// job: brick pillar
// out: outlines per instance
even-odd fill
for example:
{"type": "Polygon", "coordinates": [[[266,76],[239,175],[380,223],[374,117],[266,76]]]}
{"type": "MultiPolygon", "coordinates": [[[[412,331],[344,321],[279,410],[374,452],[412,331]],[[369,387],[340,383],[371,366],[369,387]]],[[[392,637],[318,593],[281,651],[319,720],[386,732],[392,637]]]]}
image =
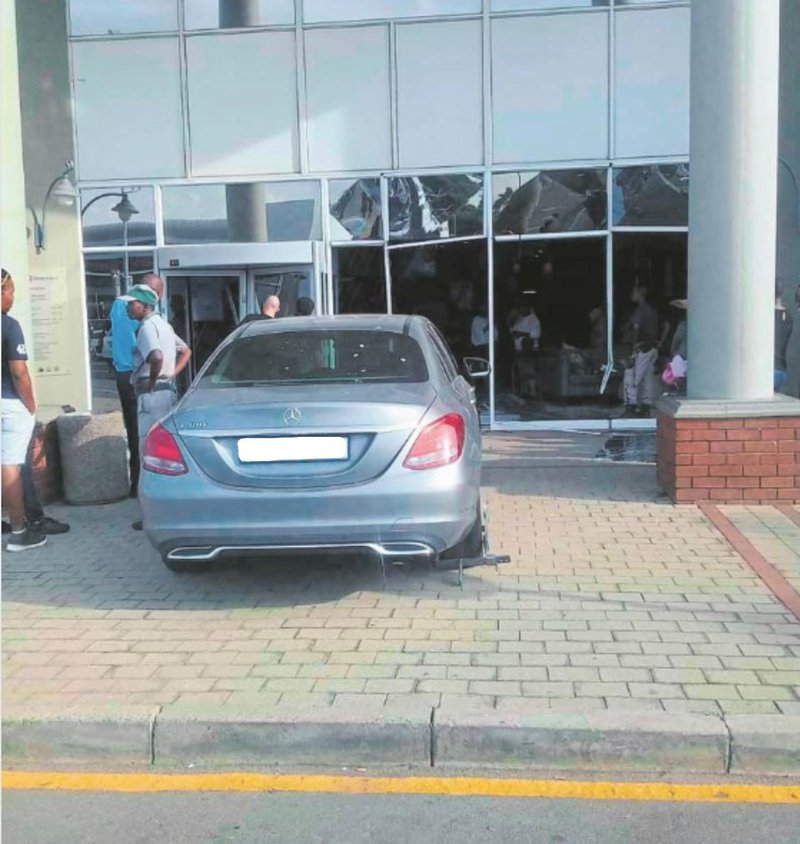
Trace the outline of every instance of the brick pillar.
{"type": "Polygon", "coordinates": [[[712,402],[665,400],[659,404],[657,443],[657,469],[659,486],[678,504],[707,500],[728,503],[800,502],[800,402],[778,396],[774,402],[759,403],[763,408],[712,402]]]}

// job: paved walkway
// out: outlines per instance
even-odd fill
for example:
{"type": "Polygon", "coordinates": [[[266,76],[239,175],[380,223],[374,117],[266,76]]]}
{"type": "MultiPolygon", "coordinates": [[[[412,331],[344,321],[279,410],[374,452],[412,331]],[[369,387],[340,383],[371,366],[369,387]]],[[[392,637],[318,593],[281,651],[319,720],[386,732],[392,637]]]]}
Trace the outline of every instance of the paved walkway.
{"type": "MultiPolygon", "coordinates": [[[[800,715],[800,624],[695,507],[674,507],[657,494],[653,466],[595,462],[605,435],[494,435],[486,438],[484,490],[494,550],[512,555],[510,566],[468,570],[461,590],[450,573],[394,570],[384,592],[375,566],[300,562],[215,568],[201,575],[175,575],[166,570],[143,536],[129,530],[136,502],[89,508],[52,507],[52,514],[69,520],[73,529],[36,553],[4,556],[4,704],[8,714],[168,705],[317,705],[384,710],[454,701],[481,708],[544,710],[645,710],[723,714],[754,713],[800,715]]],[[[800,528],[770,508],[726,508],[788,579],[797,575],[800,528]]]]}

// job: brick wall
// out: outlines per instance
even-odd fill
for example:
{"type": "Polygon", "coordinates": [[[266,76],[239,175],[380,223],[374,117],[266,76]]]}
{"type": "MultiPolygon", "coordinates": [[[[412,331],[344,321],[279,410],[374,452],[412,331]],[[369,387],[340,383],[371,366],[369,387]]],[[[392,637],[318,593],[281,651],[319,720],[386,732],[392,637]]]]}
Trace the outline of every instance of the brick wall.
{"type": "Polygon", "coordinates": [[[659,486],[677,503],[704,501],[758,503],[768,501],[800,502],[800,417],[725,419],[682,419],[660,412],[658,419],[657,465],[659,486]]]}

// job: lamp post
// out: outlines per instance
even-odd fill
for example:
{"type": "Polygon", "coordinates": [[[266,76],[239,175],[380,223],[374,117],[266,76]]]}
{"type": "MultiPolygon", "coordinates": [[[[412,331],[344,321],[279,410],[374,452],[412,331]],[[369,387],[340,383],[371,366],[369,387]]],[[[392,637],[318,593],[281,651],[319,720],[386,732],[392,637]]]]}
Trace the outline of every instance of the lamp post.
{"type": "Polygon", "coordinates": [[[90,207],[98,200],[109,197],[120,197],[120,201],[111,209],[119,218],[123,227],[123,241],[124,251],[123,255],[124,269],[124,280],[125,292],[127,292],[130,280],[128,246],[128,224],[134,215],[140,213],[130,200],[128,191],[117,191],[104,192],[93,198],[82,208],[81,213],[82,218],[90,207]]]}

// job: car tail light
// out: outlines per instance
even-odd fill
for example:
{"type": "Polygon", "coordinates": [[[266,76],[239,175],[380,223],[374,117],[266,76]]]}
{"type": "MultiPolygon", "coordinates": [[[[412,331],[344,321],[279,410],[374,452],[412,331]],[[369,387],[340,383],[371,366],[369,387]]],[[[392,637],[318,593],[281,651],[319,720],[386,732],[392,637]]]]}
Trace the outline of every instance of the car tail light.
{"type": "Polygon", "coordinates": [[[172,434],[159,424],[156,424],[149,433],[146,440],[143,456],[143,468],[148,471],[163,475],[177,476],[188,472],[188,468],[178,445],[172,434]]]}
{"type": "Polygon", "coordinates": [[[458,461],[463,451],[465,435],[465,426],[463,418],[458,413],[452,413],[444,416],[426,426],[419,434],[404,462],[404,467],[416,470],[429,469],[446,465],[458,461]]]}

